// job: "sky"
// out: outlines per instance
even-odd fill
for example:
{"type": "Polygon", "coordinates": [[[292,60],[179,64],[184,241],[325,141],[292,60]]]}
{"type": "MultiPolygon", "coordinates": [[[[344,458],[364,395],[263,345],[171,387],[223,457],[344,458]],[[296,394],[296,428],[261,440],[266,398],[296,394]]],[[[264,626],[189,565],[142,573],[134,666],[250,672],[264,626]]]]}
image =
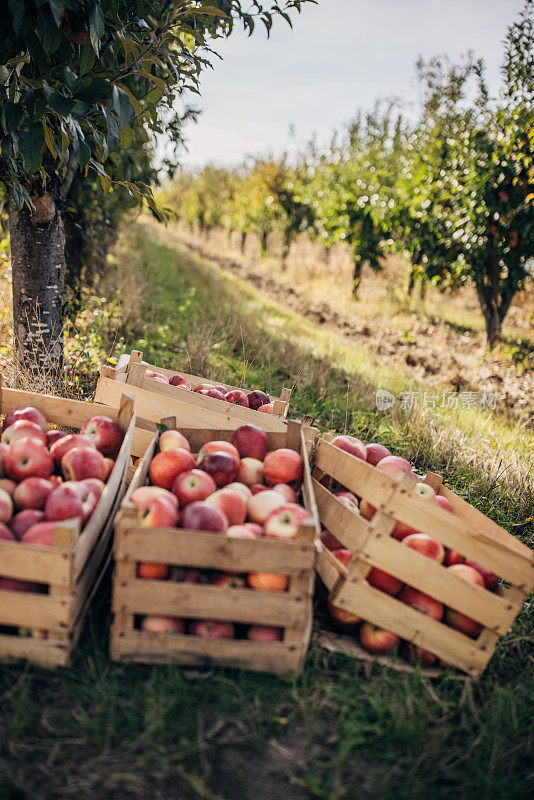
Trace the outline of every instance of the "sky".
{"type": "Polygon", "coordinates": [[[293,31],[282,19],[277,21],[268,40],[262,26],[249,38],[237,29],[228,40],[215,43],[224,60],[215,62],[215,68],[204,73],[201,97],[193,100],[202,111],[198,124],[189,124],[185,131],[189,151],[180,157],[185,167],[195,167],[210,163],[228,165],[239,163],[248,155],[264,155],[299,148],[314,134],[321,143],[351,119],[359,108],[371,108],[376,98],[398,97],[414,105],[420,98],[416,84],[414,64],[419,54],[425,57],[444,52],[454,60],[470,49],[485,59],[491,91],[498,92],[502,45],[508,25],[517,18],[523,0],[319,0],[317,5],[304,6],[300,16],[294,15],[293,31]]]}

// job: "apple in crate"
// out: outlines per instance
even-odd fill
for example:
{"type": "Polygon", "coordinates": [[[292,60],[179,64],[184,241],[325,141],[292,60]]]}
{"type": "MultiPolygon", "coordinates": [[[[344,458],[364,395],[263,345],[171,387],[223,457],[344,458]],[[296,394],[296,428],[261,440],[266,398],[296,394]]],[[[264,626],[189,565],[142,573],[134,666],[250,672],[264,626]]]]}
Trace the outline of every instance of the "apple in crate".
{"type": "Polygon", "coordinates": [[[443,546],[436,540],[422,533],[415,533],[409,535],[402,540],[402,544],[441,564],[444,562],[445,554],[443,546]]]}
{"type": "Polygon", "coordinates": [[[232,639],[234,636],[234,626],[230,623],[220,622],[209,620],[197,620],[192,623],[190,627],[190,634],[204,638],[215,639],[232,639]]]}
{"type": "Polygon", "coordinates": [[[283,629],[278,627],[270,626],[251,625],[247,633],[247,639],[256,642],[271,642],[282,641],[283,635],[283,629]]]}
{"type": "Polygon", "coordinates": [[[184,506],[196,501],[202,501],[215,492],[217,487],[212,477],[202,470],[196,469],[192,469],[179,475],[174,481],[171,488],[172,492],[178,499],[180,506],[184,506]]]}
{"type": "Polygon", "coordinates": [[[149,475],[151,483],[157,486],[170,490],[177,477],[182,474],[193,469],[195,465],[195,460],[189,450],[182,448],[176,448],[168,451],[158,453],[152,460],[149,467],[149,475]]]}
{"type": "Polygon", "coordinates": [[[13,493],[13,500],[15,505],[18,510],[29,509],[43,509],[48,496],[51,492],[56,487],[54,483],[48,479],[36,477],[31,477],[24,480],[17,485],[13,493]]]}
{"type": "Polygon", "coordinates": [[[267,453],[263,462],[264,482],[271,486],[281,483],[288,484],[299,484],[302,478],[303,466],[302,456],[295,451],[288,448],[281,448],[267,453]]]}
{"type": "Polygon", "coordinates": [[[185,389],[190,391],[192,387],[188,379],[180,374],[176,374],[169,378],[169,384],[175,386],[185,389]]]}
{"type": "Polygon", "coordinates": [[[401,457],[392,455],[384,458],[377,464],[377,469],[378,469],[385,474],[393,478],[400,478],[403,473],[407,474],[415,478],[411,465],[407,460],[401,457]]]}
{"type": "Polygon", "coordinates": [[[367,577],[368,583],[372,586],[384,592],[393,596],[397,595],[403,587],[403,582],[392,575],[376,567],[372,567],[367,577]]]}
{"type": "Polygon", "coordinates": [[[233,433],[231,441],[237,450],[241,458],[249,457],[262,461],[266,456],[268,445],[268,437],[264,430],[252,424],[248,424],[240,427],[233,433]]]}
{"type": "Polygon", "coordinates": [[[4,490],[0,489],[0,522],[4,523],[10,520],[13,515],[13,502],[12,498],[10,494],[4,490]]]}
{"type": "Polygon", "coordinates": [[[250,488],[243,483],[235,481],[229,484],[223,488],[231,490],[236,491],[240,494],[247,505],[252,496],[250,488]]]}
{"type": "Polygon", "coordinates": [[[298,504],[290,503],[280,507],[271,513],[266,520],[264,526],[265,535],[271,538],[281,540],[288,540],[296,537],[300,523],[306,519],[311,519],[311,516],[307,510],[298,504]]]}
{"type": "Polygon", "coordinates": [[[43,432],[46,432],[47,428],[47,421],[44,415],[37,409],[30,406],[18,407],[7,413],[3,422],[2,431],[9,427],[18,420],[26,419],[38,424],[43,432]]]}
{"type": "Polygon", "coordinates": [[[166,376],[161,373],[146,369],[144,377],[160,382],[165,383],[169,382],[166,376]]]}
{"type": "Polygon", "coordinates": [[[9,446],[6,444],[0,442],[0,476],[5,475],[4,464],[4,460],[5,456],[9,451],[9,446]]]}
{"type": "Polygon", "coordinates": [[[338,550],[334,550],[332,553],[336,558],[338,560],[344,565],[348,564],[352,557],[352,552],[345,548],[341,548],[338,550]]]}
{"type": "Polygon", "coordinates": [[[141,622],[141,630],[157,633],[164,633],[168,632],[177,633],[184,633],[185,627],[183,620],[178,618],[152,615],[146,615],[141,622]]]}
{"type": "Polygon", "coordinates": [[[205,501],[200,501],[191,503],[185,507],[180,516],[180,527],[185,529],[216,532],[224,532],[229,528],[227,516],[219,509],[205,501]]]}
{"type": "Polygon", "coordinates": [[[238,472],[238,466],[234,458],[230,453],[223,451],[215,451],[213,452],[206,452],[199,454],[196,463],[196,467],[208,473],[213,479],[217,487],[221,488],[234,481],[238,472]]]}
{"type": "Polygon", "coordinates": [[[177,448],[189,451],[191,450],[190,445],[187,439],[183,434],[176,430],[166,430],[160,434],[158,446],[160,452],[165,452],[169,450],[177,449],[177,448]]]}
{"type": "Polygon", "coordinates": [[[68,432],[60,429],[54,429],[46,432],[46,443],[49,448],[56,442],[65,437],[69,435],[68,432]]]}
{"type": "Polygon", "coordinates": [[[197,392],[198,394],[220,400],[224,400],[224,394],[214,387],[207,389],[199,389],[197,392]]]}
{"type": "MultiPolygon", "coordinates": [[[[477,636],[482,630],[483,626],[478,622],[464,614],[452,608],[446,608],[446,622],[454,628],[472,637],[477,636]]],[[[481,588],[485,588],[484,580],[481,574],[475,569],[465,564],[456,564],[447,568],[451,573],[456,575],[463,580],[481,588]]]]}
{"type": "Polygon", "coordinates": [[[9,477],[18,482],[33,476],[47,478],[51,475],[54,466],[53,459],[50,453],[42,442],[32,437],[26,437],[15,442],[10,448],[4,459],[4,467],[6,472],[9,477]]]}
{"type": "Polygon", "coordinates": [[[169,576],[170,570],[169,565],[159,563],[147,562],[139,562],[136,573],[138,578],[152,580],[166,580],[169,576]]]}
{"type": "Polygon", "coordinates": [[[466,559],[464,563],[468,566],[474,569],[480,573],[484,581],[485,588],[492,591],[497,587],[498,579],[496,574],[486,569],[477,563],[471,560],[466,559]]]}
{"type": "Polygon", "coordinates": [[[26,531],[34,525],[45,521],[46,517],[44,511],[35,509],[27,508],[14,515],[10,521],[9,526],[17,539],[21,540],[26,531]]]}
{"type": "Polygon", "coordinates": [[[462,564],[466,561],[465,557],[455,551],[446,548],[445,554],[445,558],[444,562],[446,566],[451,566],[455,564],[462,564]]]}
{"type": "Polygon", "coordinates": [[[44,510],[47,520],[51,521],[55,521],[80,518],[83,525],[90,516],[96,505],[96,499],[92,493],[88,492],[83,498],[78,490],[72,485],[66,483],[51,492],[46,501],[44,510]]]}
{"type": "Polygon", "coordinates": [[[18,440],[27,437],[32,437],[40,441],[44,444],[47,444],[46,435],[38,424],[29,420],[18,420],[9,427],[4,430],[1,437],[1,442],[9,447],[18,440]]]}
{"type": "Polygon", "coordinates": [[[106,415],[97,415],[86,421],[83,425],[80,432],[92,439],[96,447],[103,455],[111,458],[115,458],[119,452],[123,437],[121,429],[117,423],[106,415]]]}
{"type": "Polygon", "coordinates": [[[224,396],[224,400],[229,403],[239,405],[243,407],[249,407],[247,395],[242,391],[237,389],[227,392],[224,396]]]}
{"type": "Polygon", "coordinates": [[[279,492],[285,498],[288,503],[297,503],[297,495],[293,488],[286,484],[280,483],[273,486],[273,490],[279,492]]]}
{"type": "Polygon", "coordinates": [[[329,616],[336,627],[345,632],[349,633],[353,633],[362,620],[360,617],[338,606],[335,606],[332,600],[328,597],[327,602],[327,608],[329,616]]]}
{"type": "Polygon", "coordinates": [[[376,508],[363,497],[359,505],[359,512],[362,517],[368,521],[370,521],[373,517],[376,512],[376,508]]]}
{"type": "Polygon", "coordinates": [[[202,456],[207,453],[224,452],[230,454],[238,466],[240,462],[240,455],[237,448],[231,442],[215,440],[216,441],[211,441],[203,445],[199,450],[198,457],[202,456]]]}
{"type": "Polygon", "coordinates": [[[12,497],[13,495],[14,491],[17,486],[16,482],[8,478],[0,478],[0,488],[8,492],[12,497]]]}
{"type": "Polygon", "coordinates": [[[1,577],[0,580],[0,590],[27,592],[34,592],[39,593],[43,591],[43,585],[39,583],[5,577],[1,577]]]}
{"type": "Polygon", "coordinates": [[[263,481],[263,462],[257,459],[245,457],[240,462],[237,474],[237,480],[249,487],[251,487],[256,484],[261,484],[263,481]]]}
{"type": "Polygon", "coordinates": [[[248,403],[250,408],[254,410],[258,410],[262,406],[270,403],[270,399],[268,395],[264,392],[260,390],[254,390],[247,395],[248,403]]]}
{"type": "Polygon", "coordinates": [[[370,443],[365,446],[366,457],[366,461],[372,465],[375,466],[384,458],[392,455],[390,451],[386,447],[381,444],[377,443],[370,443]]]}
{"type": "Polygon", "coordinates": [[[358,438],[347,435],[338,435],[331,440],[331,444],[364,461],[366,460],[366,450],[364,445],[358,438]]]}
{"type": "Polygon", "coordinates": [[[274,411],[274,402],[264,404],[257,409],[259,412],[268,413],[272,414],[274,411]]]}
{"type": "Polygon", "coordinates": [[[343,545],[341,541],[336,537],[328,530],[324,530],[321,534],[321,541],[328,550],[333,551],[343,549],[343,545]]]}
{"type": "Polygon", "coordinates": [[[247,582],[250,587],[256,590],[265,591],[271,591],[282,592],[286,590],[288,585],[288,576],[273,573],[259,572],[253,572],[248,574],[247,578],[247,582]]]}
{"type": "MultiPolygon", "coordinates": [[[[143,486],[136,488],[129,499],[139,507],[147,504],[157,497],[163,497],[171,501],[174,507],[178,508],[179,504],[177,497],[169,491],[161,487],[153,486],[143,486]]],[[[88,482],[88,478],[84,483],[88,482]]]]}
{"type": "Polygon", "coordinates": [[[0,540],[10,541],[14,541],[17,537],[13,531],[8,526],[3,523],[0,523],[0,540]]]}
{"type": "Polygon", "coordinates": [[[445,510],[453,513],[452,505],[449,500],[445,497],[441,495],[436,495],[434,501],[436,504],[445,510]]]}
{"type": "Polygon", "coordinates": [[[222,511],[226,516],[230,525],[238,525],[244,523],[247,513],[247,505],[240,493],[224,487],[218,490],[207,498],[206,501],[222,511]]]}
{"type": "Polygon", "coordinates": [[[103,454],[92,447],[76,447],[67,451],[61,462],[61,469],[65,479],[71,481],[76,481],[88,478],[97,478],[104,481],[107,473],[107,468],[103,454]]]}
{"type": "MultiPolygon", "coordinates": [[[[267,491],[271,490],[271,488],[261,483],[255,483],[250,486],[251,495],[255,495],[261,492],[267,491]]],[[[273,489],[274,491],[274,487],[272,487],[273,489]]]]}
{"type": "Polygon", "coordinates": [[[34,524],[22,536],[21,541],[27,544],[33,544],[45,546],[53,546],[53,533],[56,523],[54,522],[47,521],[34,524]]]}
{"type": "Polygon", "coordinates": [[[156,489],[160,487],[141,487],[132,493],[130,499],[137,509],[137,520],[140,525],[148,527],[175,527],[178,522],[178,508],[175,497],[169,493],[150,496],[146,493],[142,493],[141,489],[148,488],[152,488],[156,489]]]}
{"type": "Polygon", "coordinates": [[[388,655],[396,651],[400,643],[399,637],[393,633],[368,622],[366,622],[361,626],[359,634],[360,640],[365,649],[374,654],[388,655]]]}
{"type": "Polygon", "coordinates": [[[254,495],[249,502],[248,507],[248,516],[250,521],[262,524],[265,522],[272,512],[287,504],[284,497],[280,493],[273,490],[267,490],[254,495]]]}
{"type": "Polygon", "coordinates": [[[259,533],[255,532],[249,527],[245,524],[241,524],[239,525],[231,525],[226,532],[226,535],[231,538],[237,538],[254,540],[260,538],[264,532],[259,533]]]}
{"type": "Polygon", "coordinates": [[[60,466],[64,455],[71,449],[78,447],[92,447],[96,449],[94,442],[90,437],[83,434],[70,434],[56,441],[50,448],[50,452],[57,466],[60,466]]]}
{"type": "Polygon", "coordinates": [[[217,586],[224,586],[232,588],[244,588],[246,585],[246,581],[245,576],[232,573],[221,572],[211,576],[210,584],[217,586]]]}
{"type": "Polygon", "coordinates": [[[410,661],[415,662],[422,663],[423,665],[430,666],[437,663],[438,659],[437,656],[429,651],[418,646],[412,643],[407,643],[405,649],[406,655],[410,661]]]}
{"type": "Polygon", "coordinates": [[[442,619],[444,611],[442,603],[426,594],[410,586],[404,586],[399,596],[399,600],[405,603],[438,621],[442,619]]]}

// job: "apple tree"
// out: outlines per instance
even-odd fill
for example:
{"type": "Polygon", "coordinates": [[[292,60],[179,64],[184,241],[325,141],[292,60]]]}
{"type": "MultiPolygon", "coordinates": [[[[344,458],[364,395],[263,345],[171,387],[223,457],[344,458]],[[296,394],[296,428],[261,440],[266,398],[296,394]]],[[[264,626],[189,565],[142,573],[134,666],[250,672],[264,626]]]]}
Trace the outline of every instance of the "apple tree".
{"type": "Polygon", "coordinates": [[[8,191],[13,277],[14,334],[17,355],[21,366],[53,376],[61,369],[65,264],[64,212],[74,181],[79,175],[98,180],[103,190],[122,188],[133,201],[145,202],[158,214],[150,186],[136,175],[126,176],[122,170],[123,156],[137,141],[165,132],[172,142],[179,139],[181,122],[177,99],[186,90],[198,93],[201,71],[209,66],[215,39],[229,35],[238,20],[250,34],[259,20],[269,32],[276,15],[291,21],[289,14],[310,0],[287,0],[283,3],[253,1],[246,12],[239,0],[7,0],[0,5],[0,181],[8,191]]]}

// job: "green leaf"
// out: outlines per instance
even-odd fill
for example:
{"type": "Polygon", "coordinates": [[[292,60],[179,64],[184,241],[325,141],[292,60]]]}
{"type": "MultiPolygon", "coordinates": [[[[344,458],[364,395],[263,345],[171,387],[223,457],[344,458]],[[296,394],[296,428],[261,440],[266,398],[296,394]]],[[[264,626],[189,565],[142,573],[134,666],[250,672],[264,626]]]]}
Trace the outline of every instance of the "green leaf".
{"type": "Polygon", "coordinates": [[[157,431],[160,435],[166,431],[169,430],[168,426],[162,423],[157,423],[155,424],[157,431]]]}
{"type": "Polygon", "coordinates": [[[22,105],[9,101],[4,104],[4,115],[3,126],[6,134],[9,134],[18,128],[23,116],[23,110],[22,105]]]}
{"type": "Polygon", "coordinates": [[[99,3],[93,2],[88,12],[89,25],[90,41],[96,54],[99,54],[100,48],[100,40],[105,31],[105,18],[99,3]]]}
{"type": "Polygon", "coordinates": [[[96,56],[95,51],[90,41],[87,41],[82,50],[80,62],[80,75],[83,75],[89,72],[93,67],[95,62],[96,56]]]}
{"type": "Polygon", "coordinates": [[[54,20],[59,29],[61,23],[61,15],[64,11],[65,7],[64,3],[60,0],[47,0],[54,20]]]}
{"type": "Polygon", "coordinates": [[[132,103],[128,91],[118,86],[114,86],[112,92],[113,108],[118,117],[120,130],[129,123],[133,115],[132,103]]]}
{"type": "Polygon", "coordinates": [[[57,156],[54,140],[53,132],[46,122],[45,117],[42,120],[43,129],[45,140],[46,145],[49,151],[54,158],[57,156]]]}
{"type": "Polygon", "coordinates": [[[17,36],[20,36],[26,20],[26,12],[24,0],[8,0],[8,7],[12,18],[14,31],[17,36]]]}
{"type": "Polygon", "coordinates": [[[68,117],[72,110],[75,101],[66,97],[50,87],[46,81],[43,81],[43,91],[48,105],[61,117],[68,117]]]}
{"type": "Polygon", "coordinates": [[[23,127],[18,131],[18,149],[23,158],[24,166],[25,171],[29,174],[33,174],[39,170],[42,162],[42,150],[44,143],[44,132],[41,124],[33,124],[26,114],[22,122],[23,127]]]}

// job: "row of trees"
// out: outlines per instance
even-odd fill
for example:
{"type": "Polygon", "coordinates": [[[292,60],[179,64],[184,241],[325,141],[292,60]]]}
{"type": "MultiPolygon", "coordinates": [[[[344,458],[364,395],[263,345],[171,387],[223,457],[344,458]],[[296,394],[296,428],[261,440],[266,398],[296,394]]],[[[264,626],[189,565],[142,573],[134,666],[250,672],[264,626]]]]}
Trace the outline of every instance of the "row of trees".
{"type": "Polygon", "coordinates": [[[199,93],[201,71],[210,66],[218,38],[229,36],[238,21],[251,34],[259,22],[269,32],[277,16],[291,23],[290,13],[311,0],[282,0],[275,2],[228,0],[6,0],[0,4],[0,197],[8,208],[13,276],[13,302],[16,350],[21,367],[54,377],[62,368],[65,270],[67,247],[70,283],[78,281],[89,261],[110,239],[117,216],[132,203],[147,203],[156,215],[161,215],[150,188],[156,175],[151,159],[154,136],[163,132],[174,145],[180,144],[184,112],[183,91],[199,93]]]}
{"type": "Polygon", "coordinates": [[[351,248],[354,261],[353,293],[357,293],[364,262],[379,270],[381,258],[394,250],[408,257],[412,266],[411,285],[419,278],[454,289],[470,281],[475,287],[485,321],[488,344],[493,347],[514,296],[533,274],[534,236],[534,28],[532,0],[528,0],[520,17],[507,31],[499,99],[491,99],[485,79],[483,62],[469,55],[459,64],[451,64],[445,57],[417,62],[417,73],[424,97],[420,117],[415,121],[405,118],[396,103],[378,104],[371,113],[358,115],[341,137],[335,136],[326,150],[319,150],[312,142],[297,159],[279,158],[260,159],[232,171],[209,166],[197,173],[181,173],[165,191],[164,198],[180,217],[207,230],[216,225],[258,235],[263,243],[274,228],[283,235],[285,259],[291,242],[302,230],[328,245],[344,240],[351,248]]]}

